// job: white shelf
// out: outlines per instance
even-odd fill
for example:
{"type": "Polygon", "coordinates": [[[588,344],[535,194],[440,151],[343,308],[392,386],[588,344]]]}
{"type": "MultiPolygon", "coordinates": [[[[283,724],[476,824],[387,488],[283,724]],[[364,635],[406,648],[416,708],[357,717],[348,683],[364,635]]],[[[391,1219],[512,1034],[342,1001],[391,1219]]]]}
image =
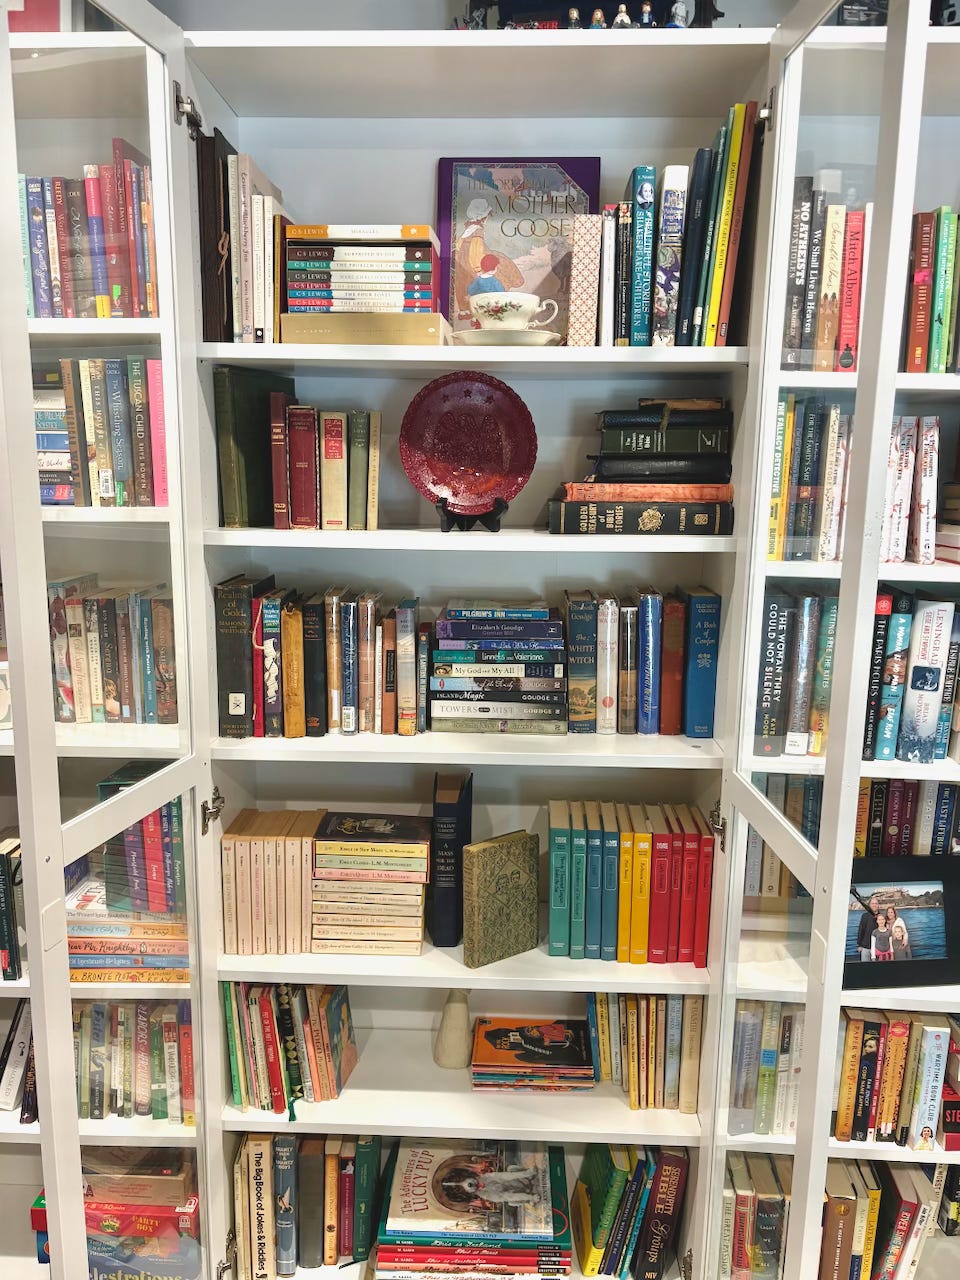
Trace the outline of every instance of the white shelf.
{"type": "Polygon", "coordinates": [[[660,116],[667,101],[675,115],[720,118],[739,90],[745,92],[767,66],[770,30],[729,28],[643,31],[347,31],[191,31],[186,33],[187,55],[239,116],[396,118],[399,102],[407,119],[458,113],[473,118],[481,108],[463,97],[463,85],[474,82],[484,66],[510,92],[486,94],[482,111],[494,118],[660,116]],[[590,90],[573,105],[569,87],[583,78],[586,53],[589,57],[590,90]],[[682,95],[675,93],[678,79],[686,86],[682,95]]]}
{"type": "Polygon", "coordinates": [[[38,1121],[30,1124],[19,1124],[20,1109],[19,1105],[11,1111],[0,1111],[0,1146],[7,1144],[35,1144],[40,1142],[40,1126],[38,1121]]]}
{"type": "Polygon", "coordinates": [[[960,783],[960,766],[954,760],[946,759],[923,764],[898,761],[864,761],[861,767],[861,776],[868,778],[895,778],[929,780],[960,783]]]}
{"type": "Polygon", "coordinates": [[[887,1142],[841,1142],[831,1136],[827,1143],[828,1156],[834,1158],[864,1159],[888,1162],[927,1164],[943,1163],[948,1164],[960,1164],[960,1151],[945,1151],[938,1146],[932,1151],[919,1151],[887,1142]]]}
{"type": "Polygon", "coordinates": [[[146,537],[163,537],[171,521],[170,507],[129,507],[117,508],[74,506],[48,506],[42,508],[42,520],[47,533],[55,536],[116,538],[118,530],[134,527],[136,531],[131,536],[138,539],[146,537]]]}
{"type": "Polygon", "coordinates": [[[896,377],[896,388],[898,392],[908,394],[913,398],[922,398],[926,397],[939,399],[960,394],[960,375],[954,374],[907,373],[901,372],[896,377]]]}
{"type": "Polygon", "coordinates": [[[85,347],[126,345],[132,343],[156,344],[160,340],[161,326],[159,319],[112,318],[100,319],[32,318],[27,321],[28,331],[32,346],[57,347],[62,345],[81,344],[85,347]]]}
{"type": "Polygon", "coordinates": [[[791,944],[784,939],[768,939],[761,937],[742,937],[736,969],[736,994],[738,998],[770,1000],[801,1003],[806,999],[807,985],[807,966],[809,962],[809,947],[806,938],[801,938],[791,944]]]}
{"type": "Polygon", "coordinates": [[[891,989],[842,990],[841,1001],[844,1006],[872,1009],[886,1009],[920,1013],[960,1012],[960,985],[906,987],[891,989]]]}
{"type": "Polygon", "coordinates": [[[839,373],[831,372],[823,373],[818,371],[783,368],[780,373],[780,386],[786,390],[809,391],[819,391],[825,394],[836,392],[855,392],[858,373],[839,373]]]}
{"type": "Polygon", "coordinates": [[[748,1133],[741,1135],[721,1135],[720,1141],[729,1149],[746,1152],[758,1152],[774,1154],[792,1154],[796,1148],[796,1137],[791,1135],[781,1135],[748,1133]]]}
{"type": "Polygon", "coordinates": [[[196,1128],[145,1117],[134,1117],[128,1120],[114,1115],[102,1119],[78,1121],[81,1143],[85,1145],[107,1145],[141,1147],[192,1147],[197,1145],[196,1128]]]}
{"type": "Polygon", "coordinates": [[[77,1000],[115,1000],[119,1001],[162,1000],[166,1001],[186,999],[190,997],[190,983],[144,982],[127,982],[119,981],[95,983],[71,981],[70,986],[71,996],[77,1000]]]}
{"type": "Polygon", "coordinates": [[[497,375],[524,375],[532,377],[580,377],[660,375],[667,373],[720,374],[747,365],[747,348],[498,348],[470,349],[459,346],[411,346],[369,345],[202,343],[197,347],[199,358],[221,363],[240,364],[291,374],[304,373],[334,374],[359,370],[372,377],[412,377],[463,369],[485,371],[497,375]]]}
{"type": "Polygon", "coordinates": [[[425,942],[422,956],[378,956],[365,954],[260,956],[224,955],[218,963],[218,979],[235,981],[316,983],[331,982],[388,987],[443,988],[465,986],[473,990],[654,992],[658,994],[706,994],[709,988],[709,972],[689,964],[660,965],[656,964],[637,965],[547,956],[546,946],[474,970],[463,967],[461,947],[440,950],[425,942]]]}
{"type": "Polygon", "coordinates": [[[924,565],[909,563],[884,563],[879,566],[879,582],[904,583],[942,584],[950,586],[960,586],[960,564],[944,561],[938,561],[931,565],[924,565]]]}
{"type": "Polygon", "coordinates": [[[474,552],[573,554],[735,554],[739,544],[735,535],[698,536],[694,535],[608,535],[554,535],[545,530],[529,529],[505,529],[497,533],[473,530],[444,533],[436,528],[388,529],[373,531],[334,532],[311,530],[277,530],[266,528],[218,529],[204,531],[204,545],[216,547],[244,547],[273,550],[296,548],[321,550],[438,552],[447,555],[474,552]]]}
{"type": "Polygon", "coordinates": [[[368,734],[348,735],[331,734],[317,738],[214,738],[211,750],[212,759],[282,763],[332,761],[364,763],[444,763],[450,765],[496,765],[502,767],[543,767],[547,759],[558,767],[686,770],[723,769],[724,757],[718,741],[712,739],[696,740],[655,735],[591,735],[571,734],[555,737],[533,734],[427,733],[409,737],[368,734]]]}
{"type": "Polygon", "coordinates": [[[841,562],[797,561],[775,561],[767,560],[765,564],[766,577],[776,579],[800,579],[814,581],[836,581],[840,579],[842,567],[841,562]]]}
{"type": "Polygon", "coordinates": [[[754,772],[805,775],[817,775],[825,773],[825,757],[779,755],[774,757],[755,756],[746,758],[741,770],[747,777],[754,772]]]}
{"type": "Polygon", "coordinates": [[[9,728],[0,730],[0,756],[12,756],[14,753],[14,737],[12,728],[9,728]]]}
{"type": "Polygon", "coordinates": [[[0,998],[22,998],[30,995],[30,980],[29,973],[25,973],[20,979],[0,981],[0,998]]]}
{"type": "Polygon", "coordinates": [[[520,1140],[560,1142],[566,1141],[653,1142],[697,1146],[700,1142],[700,1118],[675,1111],[630,1110],[623,1090],[608,1083],[581,1094],[550,1094],[472,1091],[467,1070],[446,1070],[435,1065],[432,1058],[432,1036],[426,1031],[359,1030],[359,1061],[339,1098],[330,1102],[296,1104],[297,1121],[290,1123],[284,1115],[224,1106],[223,1126],[227,1131],[416,1134],[435,1136],[503,1136],[520,1140]]]}
{"type": "Polygon", "coordinates": [[[122,757],[139,758],[170,758],[182,753],[185,748],[181,738],[180,725],[155,725],[108,723],[92,724],[56,724],[57,753],[63,757],[116,758],[122,757]]]}

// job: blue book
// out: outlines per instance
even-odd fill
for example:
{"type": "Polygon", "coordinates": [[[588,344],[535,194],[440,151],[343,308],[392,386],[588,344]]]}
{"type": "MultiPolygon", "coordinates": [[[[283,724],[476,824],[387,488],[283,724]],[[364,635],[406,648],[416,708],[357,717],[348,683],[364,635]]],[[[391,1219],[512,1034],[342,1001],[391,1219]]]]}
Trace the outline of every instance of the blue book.
{"type": "Polygon", "coordinates": [[[175,911],[176,899],[172,823],[172,819],[169,802],[160,807],[161,846],[165,911],[170,912],[175,911]]]}
{"type": "Polygon", "coordinates": [[[38,318],[52,318],[54,314],[51,287],[51,281],[42,178],[27,177],[25,181],[30,258],[35,313],[38,318]]]}
{"type": "MultiPolygon", "coordinates": [[[[90,1119],[103,1119],[105,1115],[105,1102],[107,1018],[106,1003],[94,1002],[91,1007],[89,1062],[90,1096],[90,1119]]],[[[85,956],[73,956],[70,961],[71,967],[99,967],[99,961],[108,961],[106,967],[122,967],[112,961],[122,962],[124,968],[129,962],[129,957],[85,956]],[[76,966],[73,961],[80,961],[76,966]]]]}
{"type": "Polygon", "coordinates": [[[570,901],[570,940],[569,953],[571,959],[585,959],[587,836],[584,802],[570,801],[570,819],[571,829],[570,838],[571,860],[570,901]]]}
{"type": "Polygon", "coordinates": [[[359,704],[358,685],[359,679],[358,656],[358,598],[356,590],[343,595],[341,602],[341,681],[342,693],[341,716],[341,733],[354,734],[358,732],[358,714],[359,704]]]}
{"type": "Polygon", "coordinates": [[[593,1068],[594,1080],[599,1082],[600,1076],[600,1064],[598,1028],[596,1006],[596,994],[592,992],[586,992],[586,1008],[593,1068]]]}
{"type": "Polygon", "coordinates": [[[710,148],[699,148],[693,163],[687,202],[687,218],[684,237],[677,315],[676,346],[691,345],[699,279],[699,270],[709,217],[709,206],[713,152],[710,148]]]}
{"type": "Polygon", "coordinates": [[[630,1232],[620,1272],[620,1280],[626,1280],[630,1273],[641,1227],[644,1221],[646,1209],[656,1171],[656,1157],[653,1151],[648,1149],[646,1153],[645,1172],[644,1182],[637,1205],[635,1217],[630,1232]]]}
{"type": "Polygon", "coordinates": [[[698,587],[681,593],[687,605],[683,707],[683,731],[690,738],[713,738],[714,725],[721,604],[721,596],[706,588],[698,587]]]}
{"type": "Polygon", "coordinates": [[[617,821],[615,804],[604,801],[599,807],[602,827],[602,878],[601,901],[601,942],[600,959],[607,961],[616,961],[617,955],[619,888],[619,825],[617,821]]]}
{"type": "Polygon", "coordinates": [[[641,734],[658,734],[660,726],[660,705],[663,596],[651,588],[638,592],[638,669],[637,732],[641,734]]]}
{"type": "Polygon", "coordinates": [[[157,694],[154,661],[153,622],[151,602],[152,592],[140,593],[139,606],[139,650],[143,697],[143,721],[148,724],[158,724],[157,694]]]}
{"type": "Polygon", "coordinates": [[[960,610],[955,609],[944,674],[943,691],[935,738],[934,759],[946,760],[951,731],[954,697],[957,684],[958,664],[960,660],[960,610]]]}
{"type": "Polygon", "coordinates": [[[30,234],[27,206],[26,181],[25,175],[18,173],[18,187],[20,215],[21,249],[23,265],[27,315],[32,318],[35,314],[34,298],[31,267],[30,234]]]}
{"type": "Polygon", "coordinates": [[[67,431],[59,431],[36,429],[35,434],[36,446],[39,451],[62,452],[69,452],[69,435],[67,431]]]}
{"type": "Polygon", "coordinates": [[[892,599],[892,610],[888,625],[879,716],[876,731],[874,758],[878,760],[895,760],[906,674],[914,606],[913,598],[910,594],[890,588],[892,599]]]}
{"type": "Polygon", "coordinates": [[[50,268],[51,290],[51,299],[54,317],[63,318],[62,268],[61,257],[57,240],[53,193],[53,180],[49,177],[42,177],[42,186],[47,235],[48,261],[50,268]]]}
{"type": "Polygon", "coordinates": [[[104,365],[110,437],[114,468],[114,478],[117,506],[135,506],[133,453],[130,417],[130,404],[127,366],[125,360],[105,359],[104,365]]]}
{"type": "Polygon", "coordinates": [[[649,346],[651,342],[651,314],[654,259],[656,168],[647,164],[635,167],[628,182],[624,199],[632,203],[633,246],[630,340],[630,346],[649,346]]]}
{"type": "Polygon", "coordinates": [[[585,958],[599,959],[601,955],[602,935],[603,836],[599,804],[588,800],[584,805],[586,821],[586,849],[587,853],[586,870],[585,947],[585,958]]]}
{"type": "Polygon", "coordinates": [[[939,784],[937,795],[929,854],[935,856],[946,855],[949,851],[958,789],[956,784],[939,784]]]}
{"type": "Polygon", "coordinates": [[[466,600],[449,601],[444,611],[444,617],[463,619],[501,619],[512,620],[535,619],[549,619],[550,609],[546,602],[541,601],[526,606],[502,604],[496,601],[478,600],[474,601],[466,600]]]}
{"type": "Polygon", "coordinates": [[[570,809],[567,801],[549,801],[549,885],[548,954],[552,956],[568,956],[570,952],[570,925],[571,905],[570,901],[571,855],[570,809]]]}
{"type": "Polygon", "coordinates": [[[297,1137],[278,1134],[273,1137],[273,1187],[275,1204],[276,1276],[294,1276],[297,1270],[298,1164],[297,1137]]]}

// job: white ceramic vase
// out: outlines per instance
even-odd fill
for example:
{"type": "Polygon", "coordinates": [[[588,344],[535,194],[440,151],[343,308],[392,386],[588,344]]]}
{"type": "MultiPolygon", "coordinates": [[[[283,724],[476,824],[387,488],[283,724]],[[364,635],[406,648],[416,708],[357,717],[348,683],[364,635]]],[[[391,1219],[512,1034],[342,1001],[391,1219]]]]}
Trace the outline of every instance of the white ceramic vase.
{"type": "Polygon", "coordinates": [[[463,989],[453,989],[448,992],[433,1049],[434,1062],[440,1067],[452,1069],[462,1069],[468,1066],[471,1060],[472,1042],[468,1001],[468,991],[463,989]]]}

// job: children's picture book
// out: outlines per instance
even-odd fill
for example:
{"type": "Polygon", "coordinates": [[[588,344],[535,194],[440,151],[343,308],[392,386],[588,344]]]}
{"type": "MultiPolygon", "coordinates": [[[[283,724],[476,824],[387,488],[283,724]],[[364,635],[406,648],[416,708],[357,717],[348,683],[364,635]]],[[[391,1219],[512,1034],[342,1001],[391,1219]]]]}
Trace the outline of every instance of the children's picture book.
{"type": "Polygon", "coordinates": [[[437,231],[441,242],[441,306],[455,331],[477,327],[470,310],[471,297],[490,292],[521,292],[556,301],[558,312],[552,327],[566,338],[574,217],[578,214],[598,212],[600,167],[599,157],[478,159],[441,158],[438,163],[437,231]]]}
{"type": "Polygon", "coordinates": [[[472,1065],[474,1072],[488,1071],[521,1075],[531,1071],[561,1075],[594,1073],[587,1019],[557,1019],[539,1022],[513,1018],[493,1017],[477,1017],[475,1025],[472,1065]]]}
{"type": "Polygon", "coordinates": [[[342,984],[325,988],[320,1004],[321,1011],[326,1021],[326,1028],[331,1050],[331,1062],[334,1078],[334,1097],[338,1096],[357,1063],[358,1054],[351,1014],[347,987],[342,984]]]}

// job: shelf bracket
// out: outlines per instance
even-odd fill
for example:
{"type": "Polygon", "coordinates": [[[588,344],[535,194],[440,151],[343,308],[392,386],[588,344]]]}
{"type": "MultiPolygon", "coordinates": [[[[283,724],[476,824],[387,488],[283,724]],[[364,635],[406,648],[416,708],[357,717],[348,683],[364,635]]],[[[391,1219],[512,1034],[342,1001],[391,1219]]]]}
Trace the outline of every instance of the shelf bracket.
{"type": "Polygon", "coordinates": [[[776,99],[776,86],[771,86],[767,100],[764,105],[760,107],[757,113],[757,120],[763,124],[765,130],[772,129],[774,123],[776,99]]]}
{"type": "Polygon", "coordinates": [[[184,95],[178,81],[172,81],[174,99],[173,103],[175,123],[180,124],[186,121],[190,138],[195,141],[202,128],[202,118],[193,99],[184,95]]]}
{"type": "Polygon", "coordinates": [[[218,821],[225,806],[225,801],[218,788],[214,784],[211,800],[201,802],[201,835],[207,835],[211,822],[218,821]]]}
{"type": "Polygon", "coordinates": [[[718,841],[721,853],[726,853],[726,842],[727,820],[721,815],[719,798],[711,810],[709,816],[710,825],[716,836],[718,841]]]}
{"type": "Polygon", "coordinates": [[[236,1261],[237,1247],[235,1232],[232,1227],[227,1233],[225,1241],[225,1258],[217,1263],[216,1270],[216,1280],[221,1280],[233,1267],[236,1261]]]}

